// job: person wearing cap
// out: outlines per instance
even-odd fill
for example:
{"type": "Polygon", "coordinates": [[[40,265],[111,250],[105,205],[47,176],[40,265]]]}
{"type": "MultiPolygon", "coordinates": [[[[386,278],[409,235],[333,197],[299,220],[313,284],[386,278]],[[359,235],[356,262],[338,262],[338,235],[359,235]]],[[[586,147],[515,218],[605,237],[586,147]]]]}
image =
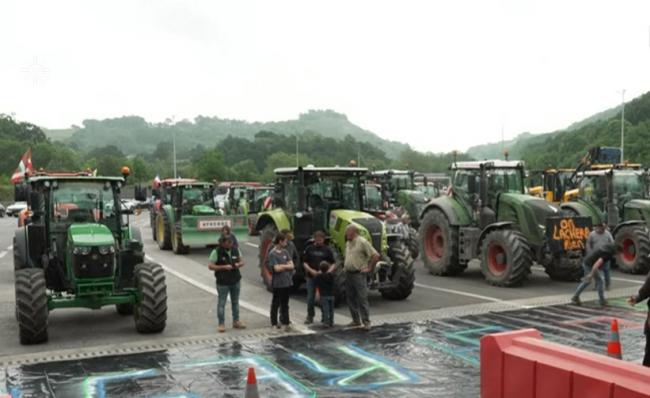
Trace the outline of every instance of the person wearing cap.
{"type": "Polygon", "coordinates": [[[572,303],[576,305],[581,305],[580,295],[589,285],[593,279],[595,279],[599,300],[599,304],[604,307],[607,303],[604,296],[603,279],[600,269],[607,261],[611,261],[619,249],[614,243],[608,243],[593,251],[584,257],[582,267],[583,265],[584,278],[578,286],[571,300],[572,303]]]}
{"type": "Polygon", "coordinates": [[[239,247],[238,242],[236,235],[232,233],[232,228],[228,225],[224,225],[222,228],[221,233],[221,237],[228,237],[232,240],[233,248],[237,249],[238,251],[239,247]]]}
{"type": "Polygon", "coordinates": [[[218,294],[217,314],[218,320],[218,331],[221,333],[225,332],[225,308],[228,296],[230,296],[232,311],[233,327],[237,329],[243,329],[246,327],[239,319],[239,301],[241,274],[239,269],[245,265],[240,255],[239,250],[233,246],[233,241],[231,237],[223,236],[219,240],[219,246],[212,251],[209,258],[208,268],[213,271],[216,279],[216,286],[218,294]]]}
{"type": "Polygon", "coordinates": [[[348,326],[355,327],[363,326],[364,330],[370,330],[369,307],[367,288],[367,276],[372,273],[375,266],[381,257],[375,249],[366,239],[359,235],[358,229],[355,225],[349,224],[345,231],[347,241],[346,243],[344,267],[346,274],[346,299],[351,313],[352,321],[348,326]]]}
{"type": "MultiPolygon", "coordinates": [[[[606,221],[601,223],[596,225],[588,236],[586,244],[586,254],[587,256],[592,252],[599,249],[605,245],[614,243],[614,239],[611,233],[607,229],[606,221]]],[[[612,260],[605,262],[601,268],[604,279],[605,290],[609,290],[611,282],[611,274],[610,269],[612,260]]]]}
{"type": "Polygon", "coordinates": [[[644,328],[644,332],[646,340],[645,351],[645,355],[643,361],[643,366],[650,367],[650,273],[648,273],[645,282],[639,290],[637,295],[633,296],[628,299],[628,303],[633,306],[647,299],[648,311],[644,328]]]}

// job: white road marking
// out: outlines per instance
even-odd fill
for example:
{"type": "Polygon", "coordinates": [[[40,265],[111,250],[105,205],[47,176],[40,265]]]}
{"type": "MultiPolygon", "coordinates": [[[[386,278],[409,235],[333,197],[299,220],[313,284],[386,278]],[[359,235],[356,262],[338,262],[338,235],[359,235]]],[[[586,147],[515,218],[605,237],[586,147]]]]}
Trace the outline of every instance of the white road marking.
{"type": "MultiPolygon", "coordinates": [[[[218,297],[218,293],[216,289],[191,278],[177,271],[172,269],[159,261],[156,260],[148,255],[145,255],[146,259],[160,264],[165,271],[190,284],[206,292],[218,297]]],[[[250,311],[266,317],[270,314],[268,308],[262,308],[248,302],[239,299],[239,305],[244,308],[250,311]]],[[[294,325],[291,326],[296,330],[304,334],[312,334],[314,332],[300,325],[294,325]]]]}
{"type": "MultiPolygon", "coordinates": [[[[624,282],[642,285],[644,284],[644,281],[637,280],[624,278],[616,277],[611,277],[611,280],[615,281],[624,282]]],[[[534,271],[536,271],[541,273],[545,273],[544,267],[542,267],[535,266],[530,268],[534,271]]]]}
{"type": "Polygon", "coordinates": [[[417,287],[432,290],[453,294],[465,296],[493,302],[497,302],[519,308],[527,309],[533,307],[518,304],[514,303],[504,300],[493,297],[475,294],[457,290],[444,288],[425,285],[418,283],[413,284],[417,287]]]}
{"type": "Polygon", "coordinates": [[[3,258],[7,253],[7,251],[4,251],[0,252],[0,258],[3,258]]]}
{"type": "Polygon", "coordinates": [[[251,242],[246,241],[248,242],[244,242],[244,244],[245,244],[252,247],[259,248],[259,245],[251,242]]]}

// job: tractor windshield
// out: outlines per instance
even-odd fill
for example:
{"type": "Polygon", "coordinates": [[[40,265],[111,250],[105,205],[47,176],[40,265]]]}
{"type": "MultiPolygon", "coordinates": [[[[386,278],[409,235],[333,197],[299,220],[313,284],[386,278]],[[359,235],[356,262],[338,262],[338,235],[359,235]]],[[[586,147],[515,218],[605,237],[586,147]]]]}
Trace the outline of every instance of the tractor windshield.
{"type": "Polygon", "coordinates": [[[185,187],[182,194],[183,200],[183,205],[208,205],[211,203],[209,190],[205,189],[201,187],[185,187]]]}
{"type": "Polygon", "coordinates": [[[54,223],[58,223],[67,225],[73,223],[96,222],[103,222],[114,223],[117,219],[117,213],[115,197],[111,182],[69,181],[59,182],[52,190],[51,201],[51,206],[48,210],[54,223]]]}
{"type": "Polygon", "coordinates": [[[401,190],[411,190],[415,188],[413,183],[412,176],[408,174],[393,174],[390,179],[389,183],[389,187],[391,192],[395,192],[401,190]]]}
{"type": "Polygon", "coordinates": [[[598,175],[585,175],[580,182],[579,187],[579,197],[584,201],[595,204],[597,208],[604,210],[604,204],[607,197],[607,180],[604,174],[598,175]]]}
{"type": "Polygon", "coordinates": [[[643,199],[647,197],[647,192],[645,179],[645,175],[641,172],[629,171],[615,171],[613,183],[614,192],[620,202],[624,203],[633,199],[643,199]]]}
{"type": "Polygon", "coordinates": [[[366,203],[365,208],[373,210],[377,210],[382,208],[382,200],[381,191],[379,186],[371,185],[365,185],[365,197],[366,203]]]}
{"type": "Polygon", "coordinates": [[[361,210],[360,196],[360,181],[358,177],[349,177],[345,176],[337,177],[320,178],[314,181],[307,186],[308,194],[308,206],[314,208],[319,208],[326,207],[330,209],[340,208],[344,209],[361,210]]]}
{"type": "Polygon", "coordinates": [[[494,169],[488,171],[486,175],[488,180],[488,193],[502,193],[506,192],[517,193],[522,193],[524,190],[524,185],[521,171],[518,169],[494,169]]]}

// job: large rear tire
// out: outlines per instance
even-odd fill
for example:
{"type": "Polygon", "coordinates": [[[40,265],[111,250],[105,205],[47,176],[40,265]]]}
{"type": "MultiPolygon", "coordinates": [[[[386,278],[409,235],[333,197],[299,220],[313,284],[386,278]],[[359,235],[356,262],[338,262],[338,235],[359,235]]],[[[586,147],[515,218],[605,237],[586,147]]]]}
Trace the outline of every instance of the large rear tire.
{"type": "Polygon", "coordinates": [[[459,274],[463,272],[467,265],[459,262],[458,255],[458,232],[456,228],[450,225],[446,216],[440,210],[432,210],[425,214],[420,227],[419,234],[419,239],[421,248],[422,260],[425,266],[431,274],[445,276],[450,276],[459,274]]]}
{"type": "Polygon", "coordinates": [[[268,254],[271,247],[272,247],[273,241],[278,232],[277,227],[273,224],[267,224],[263,229],[260,235],[259,254],[259,265],[261,278],[266,288],[269,292],[272,292],[272,274],[268,266],[268,254]]]}
{"type": "Polygon", "coordinates": [[[156,240],[160,249],[163,250],[171,250],[171,228],[168,217],[165,211],[161,211],[156,217],[156,240]]]}
{"type": "Polygon", "coordinates": [[[628,225],[620,228],[615,237],[615,244],[623,249],[621,253],[616,256],[616,262],[619,268],[623,272],[633,274],[644,274],[650,272],[650,258],[647,256],[650,255],[650,239],[648,230],[646,227],[638,225],[628,225]]]}
{"type": "Polygon", "coordinates": [[[481,258],[481,270],[487,283],[497,286],[509,287],[521,285],[528,275],[533,262],[530,248],[524,237],[519,233],[512,230],[503,229],[493,231],[488,234],[482,242],[480,258],[481,258]]]}
{"type": "Polygon", "coordinates": [[[167,297],[165,273],[159,264],[145,262],[140,264],[136,265],[134,272],[135,280],[135,285],[140,297],[140,301],[135,304],[133,313],[134,317],[136,330],[140,333],[158,333],[165,329],[167,316],[167,297]]]}
{"type": "Polygon", "coordinates": [[[48,337],[48,311],[45,274],[41,268],[27,268],[15,272],[16,315],[18,321],[19,329],[20,343],[25,345],[30,344],[37,344],[47,341],[48,337]]]}
{"type": "Polygon", "coordinates": [[[395,242],[389,248],[389,256],[392,262],[392,269],[391,281],[395,283],[392,288],[379,289],[383,298],[391,300],[404,300],[411,294],[414,288],[415,276],[415,270],[413,265],[413,261],[407,248],[402,242],[395,242]]]}

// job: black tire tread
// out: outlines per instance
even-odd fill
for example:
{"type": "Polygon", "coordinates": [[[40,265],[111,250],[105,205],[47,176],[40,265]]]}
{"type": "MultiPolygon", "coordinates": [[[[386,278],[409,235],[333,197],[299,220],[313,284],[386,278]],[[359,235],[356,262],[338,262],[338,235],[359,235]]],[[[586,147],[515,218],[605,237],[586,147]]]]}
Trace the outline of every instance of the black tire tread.
{"type": "Polygon", "coordinates": [[[420,225],[419,235],[420,249],[422,260],[425,266],[431,274],[441,276],[453,276],[462,273],[467,267],[467,263],[459,262],[458,251],[458,229],[450,225],[448,219],[440,210],[434,209],[425,214],[420,225]],[[445,239],[448,250],[445,250],[446,259],[442,259],[435,263],[430,261],[425,250],[426,229],[433,224],[437,224],[443,231],[447,231],[445,239]]]}
{"type": "Polygon", "coordinates": [[[626,233],[628,233],[632,235],[637,246],[637,260],[632,267],[622,266],[620,261],[618,261],[618,255],[617,258],[616,263],[620,271],[629,274],[645,274],[650,272],[650,258],[647,257],[650,255],[650,237],[648,229],[644,226],[637,225],[623,226],[617,233],[614,242],[619,243],[618,239],[626,233]]]}
{"type": "Polygon", "coordinates": [[[16,312],[19,328],[20,344],[37,344],[47,341],[48,337],[48,312],[45,274],[41,268],[25,268],[15,272],[16,312]]]}
{"type": "Polygon", "coordinates": [[[157,215],[156,221],[156,225],[158,225],[158,218],[162,216],[164,227],[164,237],[162,242],[158,241],[158,245],[161,250],[170,250],[172,245],[171,242],[171,228],[168,216],[164,210],[160,210],[162,211],[157,215]]]}
{"type": "Polygon", "coordinates": [[[530,273],[530,269],[532,265],[533,261],[532,253],[529,245],[525,237],[517,231],[505,229],[490,231],[481,244],[481,270],[485,278],[486,282],[492,285],[502,287],[509,287],[520,286],[530,273]],[[495,278],[488,272],[487,259],[486,260],[488,243],[496,238],[504,242],[504,246],[511,252],[514,259],[510,272],[506,272],[503,278],[495,278]]]}
{"type": "Polygon", "coordinates": [[[136,304],[134,314],[136,330],[140,333],[157,333],[163,331],[166,325],[167,313],[167,295],[165,274],[163,268],[158,264],[146,262],[136,265],[134,273],[136,280],[136,285],[142,300],[136,304]]]}
{"type": "Polygon", "coordinates": [[[409,251],[404,243],[399,242],[391,244],[389,251],[389,255],[393,264],[393,272],[392,279],[397,278],[397,284],[393,287],[386,289],[379,289],[382,297],[389,300],[403,300],[410,296],[414,288],[415,276],[415,270],[413,264],[414,261],[411,257],[409,251]]]}

